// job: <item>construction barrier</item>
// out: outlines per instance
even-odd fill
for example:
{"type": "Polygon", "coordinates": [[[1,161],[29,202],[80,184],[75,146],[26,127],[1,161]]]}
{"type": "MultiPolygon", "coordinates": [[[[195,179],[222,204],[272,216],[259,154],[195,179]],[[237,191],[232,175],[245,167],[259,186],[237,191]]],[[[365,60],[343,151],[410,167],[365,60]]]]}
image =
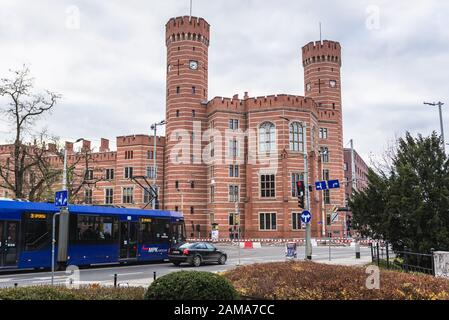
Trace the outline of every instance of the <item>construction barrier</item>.
{"type": "MultiPolygon", "coordinates": [[[[257,246],[261,246],[261,244],[284,244],[288,242],[294,242],[298,244],[304,244],[306,239],[280,239],[270,238],[254,239],[240,239],[240,243],[241,247],[244,247],[246,242],[251,243],[254,248],[257,242],[257,246]]],[[[202,242],[225,243],[237,243],[238,240],[226,238],[219,239],[203,238],[191,238],[186,241],[193,242],[202,242]]],[[[331,244],[350,246],[353,243],[355,243],[355,239],[343,238],[331,238],[331,244]]],[[[372,243],[376,243],[380,241],[369,239],[358,240],[358,244],[368,246],[372,243]]],[[[329,238],[318,239],[313,238],[312,241],[318,245],[329,244],[329,238]]],[[[248,246],[251,244],[247,244],[248,246]]]]}

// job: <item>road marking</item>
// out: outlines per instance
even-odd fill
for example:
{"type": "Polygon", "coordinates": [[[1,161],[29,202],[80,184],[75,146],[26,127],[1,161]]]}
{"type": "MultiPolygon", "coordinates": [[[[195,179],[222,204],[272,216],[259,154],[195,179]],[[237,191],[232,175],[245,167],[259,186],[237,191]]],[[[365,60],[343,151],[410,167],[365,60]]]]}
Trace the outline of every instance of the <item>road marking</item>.
{"type": "MultiPolygon", "coordinates": [[[[117,276],[121,276],[134,275],[142,274],[145,272],[131,272],[129,273],[117,273],[117,276]]],[[[109,275],[113,277],[116,274],[113,274],[109,275]]]]}

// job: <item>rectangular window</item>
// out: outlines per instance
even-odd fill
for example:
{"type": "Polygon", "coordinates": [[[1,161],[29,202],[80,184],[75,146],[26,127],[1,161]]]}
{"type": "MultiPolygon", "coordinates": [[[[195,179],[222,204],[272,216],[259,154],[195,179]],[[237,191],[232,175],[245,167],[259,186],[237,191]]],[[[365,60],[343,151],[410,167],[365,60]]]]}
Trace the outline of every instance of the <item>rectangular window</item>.
{"type": "Polygon", "coordinates": [[[192,86],[192,94],[196,94],[196,87],[194,86],[192,86]]]}
{"type": "Polygon", "coordinates": [[[301,230],[302,228],[301,215],[302,214],[298,212],[294,212],[293,214],[292,212],[292,229],[295,230],[301,230]]]}
{"type": "Polygon", "coordinates": [[[210,202],[213,203],[215,202],[215,186],[211,185],[213,186],[210,186],[210,202]]]}
{"type": "Polygon", "coordinates": [[[147,153],[147,159],[153,159],[154,157],[154,151],[152,150],[148,150],[147,153]]]}
{"type": "Polygon", "coordinates": [[[133,199],[133,187],[123,187],[123,195],[122,199],[124,204],[132,204],[134,202],[133,199]]]}
{"type": "Polygon", "coordinates": [[[274,174],[270,174],[268,175],[261,175],[260,178],[260,189],[261,193],[260,193],[262,198],[274,198],[275,196],[275,176],[274,174]]]}
{"type": "Polygon", "coordinates": [[[112,217],[97,216],[89,215],[77,215],[77,232],[75,236],[77,241],[87,242],[92,241],[113,241],[117,239],[118,230],[118,226],[117,219],[112,217]]]}
{"type": "Polygon", "coordinates": [[[291,176],[291,191],[292,197],[296,197],[298,196],[296,184],[298,181],[302,181],[304,180],[304,176],[303,173],[292,173],[291,176]]]}
{"type": "MultiPolygon", "coordinates": [[[[39,250],[46,247],[50,245],[51,241],[51,226],[52,224],[50,216],[43,214],[26,213],[24,216],[24,220],[23,224],[24,232],[25,251],[32,251],[39,250]]],[[[0,225],[0,232],[1,230],[1,223],[0,225]]]]}
{"type": "Polygon", "coordinates": [[[328,147],[320,147],[320,151],[321,161],[324,163],[328,163],[329,161],[329,152],[328,147]]]}
{"type": "Polygon", "coordinates": [[[347,171],[348,169],[348,164],[346,161],[344,164],[344,171],[347,171]]]}
{"type": "Polygon", "coordinates": [[[196,111],[194,110],[192,110],[192,116],[194,119],[196,115],[196,111]]]}
{"type": "Polygon", "coordinates": [[[209,166],[209,175],[210,179],[214,179],[215,175],[215,170],[213,169],[215,169],[214,165],[210,165],[212,166],[209,166]]]}
{"type": "Polygon", "coordinates": [[[229,177],[234,177],[234,165],[229,165],[229,177]]]}
{"type": "Polygon", "coordinates": [[[239,153],[238,147],[238,143],[237,139],[232,139],[234,140],[229,140],[229,146],[228,155],[231,157],[237,157],[239,153]]]}
{"type": "Polygon", "coordinates": [[[260,213],[259,218],[259,224],[260,230],[275,230],[277,229],[276,218],[276,213],[260,213]]]}
{"type": "Polygon", "coordinates": [[[180,111],[178,110],[176,110],[176,117],[179,117],[180,115],[180,111]]]}
{"type": "Polygon", "coordinates": [[[94,174],[92,169],[87,169],[85,172],[85,180],[93,180],[94,178],[94,174]]]}
{"type": "Polygon", "coordinates": [[[179,187],[179,181],[175,181],[175,189],[177,189],[178,191],[179,187]]]}
{"type": "Polygon", "coordinates": [[[229,119],[229,129],[234,130],[238,130],[239,126],[239,120],[237,119],[229,119]]]}
{"type": "Polygon", "coordinates": [[[108,180],[113,180],[114,178],[114,169],[106,169],[105,179],[108,180]]]}
{"type": "Polygon", "coordinates": [[[328,169],[323,169],[322,174],[323,176],[322,177],[324,181],[329,181],[330,179],[330,170],[328,169]]]}
{"type": "MultiPolygon", "coordinates": [[[[152,194],[150,190],[146,189],[144,189],[143,192],[143,202],[144,204],[148,204],[150,201],[152,197],[151,198],[151,194],[152,194]]],[[[158,190],[156,186],[155,190],[157,194],[158,192],[158,190]]]]}
{"type": "Polygon", "coordinates": [[[124,170],[124,178],[127,179],[131,179],[133,176],[133,167],[125,167],[124,170]]]}
{"type": "Polygon", "coordinates": [[[328,129],[326,128],[319,128],[319,138],[322,139],[327,139],[328,137],[328,129]]]}
{"type": "Polygon", "coordinates": [[[178,85],[176,88],[176,93],[179,94],[180,92],[180,88],[178,85]]]}
{"type": "Polygon", "coordinates": [[[84,196],[84,203],[87,204],[91,204],[93,203],[92,190],[93,189],[85,189],[84,196]]]}
{"type": "Polygon", "coordinates": [[[151,179],[153,179],[157,178],[157,167],[155,171],[155,167],[151,166],[148,166],[146,169],[146,176],[151,179]]]}
{"type": "Polygon", "coordinates": [[[239,177],[239,167],[238,165],[234,165],[234,177],[239,177]]]}
{"type": "Polygon", "coordinates": [[[324,204],[329,204],[331,203],[330,198],[330,190],[324,190],[323,192],[324,204]]]}
{"type": "Polygon", "coordinates": [[[125,151],[125,159],[133,159],[133,152],[132,150],[129,150],[125,151]]]}
{"type": "Polygon", "coordinates": [[[239,186],[234,185],[230,185],[229,188],[229,202],[234,202],[232,203],[239,202],[239,186]]]}
{"type": "Polygon", "coordinates": [[[105,189],[105,204],[113,204],[113,190],[112,188],[109,188],[105,189]]]}

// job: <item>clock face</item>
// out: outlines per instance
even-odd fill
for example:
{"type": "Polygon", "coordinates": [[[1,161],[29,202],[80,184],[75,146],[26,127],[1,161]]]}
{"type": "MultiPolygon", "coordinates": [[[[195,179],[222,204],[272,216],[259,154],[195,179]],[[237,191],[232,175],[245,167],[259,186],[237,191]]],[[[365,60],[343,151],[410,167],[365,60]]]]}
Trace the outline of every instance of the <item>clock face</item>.
{"type": "Polygon", "coordinates": [[[337,83],[336,82],[335,80],[331,80],[330,83],[330,87],[335,88],[337,83]]]}
{"type": "Polygon", "coordinates": [[[194,60],[190,61],[189,66],[191,70],[197,70],[198,68],[198,62],[196,61],[192,61],[194,60]]]}

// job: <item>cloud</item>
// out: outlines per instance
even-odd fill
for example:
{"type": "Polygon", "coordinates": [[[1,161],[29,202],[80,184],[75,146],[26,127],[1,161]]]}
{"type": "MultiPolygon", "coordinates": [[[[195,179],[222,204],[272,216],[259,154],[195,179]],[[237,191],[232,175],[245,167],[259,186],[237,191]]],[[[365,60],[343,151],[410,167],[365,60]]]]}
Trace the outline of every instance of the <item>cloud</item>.
{"type": "MultiPolygon", "coordinates": [[[[229,96],[246,91],[255,96],[279,93],[303,94],[303,71],[300,54],[302,45],[319,38],[318,24],[321,20],[323,38],[341,42],[343,49],[342,84],[343,88],[344,143],[353,138],[359,154],[367,158],[370,153],[380,155],[388,141],[404,134],[406,130],[426,134],[439,129],[437,110],[421,105],[424,100],[437,100],[448,101],[449,65],[449,31],[446,27],[446,18],[449,13],[449,3],[441,1],[396,1],[376,0],[351,2],[342,0],[324,1],[194,0],[193,14],[206,18],[211,25],[211,44],[209,52],[209,98],[216,96],[229,96]],[[370,28],[367,23],[377,9],[378,28],[370,28]]],[[[39,88],[46,88],[62,93],[63,97],[53,114],[40,121],[39,125],[64,138],[73,139],[80,137],[90,138],[96,144],[102,136],[114,140],[117,135],[140,133],[148,133],[150,124],[165,117],[165,78],[166,50],[164,40],[165,24],[170,17],[188,14],[189,1],[172,0],[164,1],[111,1],[1,0],[0,25],[0,78],[9,70],[29,63],[39,88]],[[79,9],[79,29],[70,28],[71,5],[79,9]]],[[[8,129],[4,121],[0,121],[0,143],[8,139],[8,129]]],[[[449,114],[445,111],[444,122],[448,121],[449,114]]]]}

